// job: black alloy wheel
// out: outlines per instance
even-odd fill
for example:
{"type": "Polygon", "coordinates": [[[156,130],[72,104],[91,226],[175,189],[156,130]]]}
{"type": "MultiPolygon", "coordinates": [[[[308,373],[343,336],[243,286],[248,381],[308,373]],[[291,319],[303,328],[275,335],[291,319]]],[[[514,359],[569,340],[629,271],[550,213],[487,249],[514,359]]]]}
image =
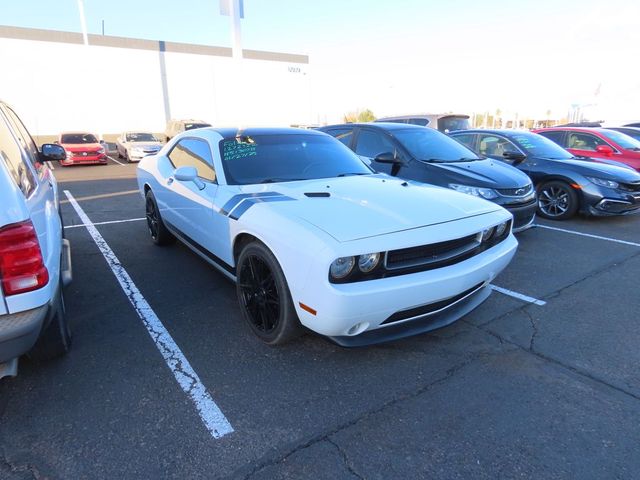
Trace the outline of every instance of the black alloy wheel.
{"type": "Polygon", "coordinates": [[[252,331],[264,342],[270,345],[282,344],[294,338],[300,334],[301,329],[284,275],[275,257],[265,245],[259,242],[253,242],[245,246],[240,255],[238,261],[237,294],[243,317],[252,331]]]}
{"type": "Polygon", "coordinates": [[[174,242],[175,238],[164,224],[160,215],[155,198],[151,190],[148,190],[145,196],[145,204],[147,225],[152,241],[158,245],[164,245],[174,242]]]}
{"type": "Polygon", "coordinates": [[[548,219],[561,220],[568,219],[577,213],[579,200],[576,193],[567,183],[560,181],[551,181],[542,185],[538,191],[538,210],[541,216],[548,219]]]}

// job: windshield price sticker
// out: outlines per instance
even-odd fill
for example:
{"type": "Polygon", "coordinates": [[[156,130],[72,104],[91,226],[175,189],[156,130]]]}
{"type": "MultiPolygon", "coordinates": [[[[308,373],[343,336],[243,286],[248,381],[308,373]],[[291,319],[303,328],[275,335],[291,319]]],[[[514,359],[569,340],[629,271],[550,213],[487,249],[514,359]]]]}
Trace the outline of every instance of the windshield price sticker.
{"type": "Polygon", "coordinates": [[[240,142],[234,140],[230,141],[224,142],[223,150],[224,160],[232,160],[257,156],[257,145],[254,143],[244,142],[240,142]]]}

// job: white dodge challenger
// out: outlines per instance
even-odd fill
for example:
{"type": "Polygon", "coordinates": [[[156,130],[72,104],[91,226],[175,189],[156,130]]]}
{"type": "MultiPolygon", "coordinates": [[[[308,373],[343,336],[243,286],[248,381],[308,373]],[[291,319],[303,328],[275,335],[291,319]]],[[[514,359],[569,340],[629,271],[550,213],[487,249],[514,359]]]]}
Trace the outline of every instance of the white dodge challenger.
{"type": "Polygon", "coordinates": [[[153,242],[161,246],[178,239],[236,283],[237,294],[243,318],[254,333],[267,344],[280,344],[299,334],[302,325],[344,346],[359,346],[393,340],[443,327],[470,312],[490,295],[489,283],[509,264],[518,245],[511,231],[512,215],[496,204],[448,189],[404,181],[371,171],[357,156],[335,138],[320,132],[294,129],[232,129],[208,128],[186,132],[174,138],[156,155],[143,158],[138,167],[138,185],[145,199],[148,228],[153,242]]]}

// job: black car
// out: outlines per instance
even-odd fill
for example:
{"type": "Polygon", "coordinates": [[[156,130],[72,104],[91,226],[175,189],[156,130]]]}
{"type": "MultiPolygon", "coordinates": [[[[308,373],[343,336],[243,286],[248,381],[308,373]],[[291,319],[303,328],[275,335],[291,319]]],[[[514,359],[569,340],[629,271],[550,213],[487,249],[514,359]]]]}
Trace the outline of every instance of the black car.
{"type": "Polygon", "coordinates": [[[636,127],[630,127],[627,126],[623,127],[604,127],[609,130],[614,130],[629,136],[635,139],[640,141],[640,128],[636,127]]]}
{"type": "Polygon", "coordinates": [[[346,124],[323,127],[319,129],[337,138],[354,151],[375,170],[402,178],[450,188],[495,202],[510,211],[514,218],[514,231],[520,231],[530,226],[534,220],[537,204],[534,189],[530,179],[517,169],[503,163],[479,157],[467,148],[437,130],[408,124],[394,123],[368,123],[364,124],[346,124]]]}
{"type": "Polygon", "coordinates": [[[616,166],[583,159],[578,159],[552,141],[538,134],[524,131],[508,130],[471,130],[451,133],[453,138],[482,155],[503,161],[518,168],[530,176],[538,192],[538,212],[542,217],[559,220],[570,218],[577,212],[601,216],[630,214],[640,211],[640,173],[623,166],[616,166]]]}

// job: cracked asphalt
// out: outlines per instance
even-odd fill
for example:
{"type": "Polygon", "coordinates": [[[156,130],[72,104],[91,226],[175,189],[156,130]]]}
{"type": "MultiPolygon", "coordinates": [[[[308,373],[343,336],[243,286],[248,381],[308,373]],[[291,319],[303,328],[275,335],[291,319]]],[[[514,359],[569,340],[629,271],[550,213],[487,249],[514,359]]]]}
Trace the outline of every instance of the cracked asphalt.
{"type": "MultiPolygon", "coordinates": [[[[640,247],[538,228],[521,233],[518,255],[495,284],[548,302],[540,307],[496,292],[478,309],[454,325],[426,335],[370,348],[346,350],[310,334],[283,348],[270,348],[259,343],[241,322],[233,285],[181,244],[161,249],[151,244],[143,221],[96,226],[236,431],[215,440],[202,423],[195,408],[177,382],[84,226],[65,230],[72,244],[74,280],[66,292],[66,305],[74,336],[73,351],[64,358],[39,365],[22,358],[18,378],[0,380],[0,479],[152,478],[307,479],[473,478],[636,479],[640,470],[640,297],[637,293],[640,247]]],[[[143,217],[145,205],[135,190],[135,165],[55,169],[61,188],[71,191],[93,223],[143,217]]],[[[640,243],[640,216],[538,223],[640,243]]],[[[66,226],[82,223],[69,203],[61,203],[66,226]]]]}

